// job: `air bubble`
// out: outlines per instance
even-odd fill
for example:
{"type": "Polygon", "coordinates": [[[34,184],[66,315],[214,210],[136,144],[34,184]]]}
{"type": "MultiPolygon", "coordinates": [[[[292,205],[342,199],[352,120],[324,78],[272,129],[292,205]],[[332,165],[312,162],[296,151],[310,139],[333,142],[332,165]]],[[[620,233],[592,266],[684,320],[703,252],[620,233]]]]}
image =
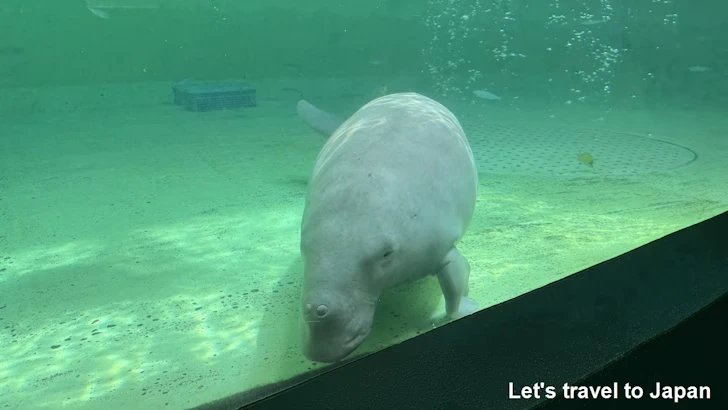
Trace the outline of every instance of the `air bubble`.
{"type": "MultiPolygon", "coordinates": [[[[453,0],[427,0],[428,7],[423,20],[432,37],[424,52],[427,59],[427,70],[435,84],[437,93],[446,96],[450,95],[472,99],[472,90],[485,88],[506,93],[510,82],[515,84],[524,73],[518,71],[539,63],[540,55],[527,55],[519,49],[522,18],[521,9],[511,8],[512,2],[508,0],[497,0],[498,7],[486,8],[482,0],[464,2],[453,0]],[[528,64],[518,63],[529,58],[535,59],[528,64]]],[[[633,17],[615,5],[615,0],[562,4],[561,0],[548,0],[543,3],[549,10],[540,23],[549,33],[543,37],[547,43],[541,54],[551,52],[565,54],[571,69],[564,68],[561,77],[571,81],[580,90],[576,95],[593,100],[595,96],[605,98],[611,94],[615,71],[622,61],[626,45],[613,43],[620,41],[629,26],[634,24],[633,17]]],[[[640,24],[649,24],[653,26],[678,24],[678,17],[671,0],[652,0],[652,11],[640,14],[640,24]]],[[[543,78],[552,92],[565,83],[559,78],[543,78]]],[[[558,70],[557,66],[543,68],[552,72],[558,70]]],[[[562,94],[568,94],[568,87],[561,90],[562,94]]],[[[652,79],[653,73],[646,76],[652,79]]]]}

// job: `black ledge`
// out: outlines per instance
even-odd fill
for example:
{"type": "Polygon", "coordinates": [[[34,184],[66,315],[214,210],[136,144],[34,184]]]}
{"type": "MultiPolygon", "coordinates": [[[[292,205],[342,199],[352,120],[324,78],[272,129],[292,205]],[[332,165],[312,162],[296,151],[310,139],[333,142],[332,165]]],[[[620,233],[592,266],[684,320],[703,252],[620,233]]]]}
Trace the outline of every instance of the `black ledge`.
{"type": "Polygon", "coordinates": [[[235,395],[197,407],[203,409],[399,409],[482,409],[493,410],[528,409],[559,410],[568,408],[709,409],[728,409],[728,258],[728,213],[724,213],[548,285],[360,359],[354,359],[330,372],[325,369],[235,395]],[[676,405],[673,400],[649,398],[657,382],[670,386],[709,386],[711,399],[683,399],[676,405]],[[619,399],[566,400],[561,393],[563,385],[611,386],[618,382],[619,399]],[[545,398],[547,391],[539,390],[540,398],[514,398],[508,396],[522,395],[522,387],[541,383],[555,387],[556,398],[545,398]],[[645,388],[642,399],[624,399],[624,383],[645,388]]]}

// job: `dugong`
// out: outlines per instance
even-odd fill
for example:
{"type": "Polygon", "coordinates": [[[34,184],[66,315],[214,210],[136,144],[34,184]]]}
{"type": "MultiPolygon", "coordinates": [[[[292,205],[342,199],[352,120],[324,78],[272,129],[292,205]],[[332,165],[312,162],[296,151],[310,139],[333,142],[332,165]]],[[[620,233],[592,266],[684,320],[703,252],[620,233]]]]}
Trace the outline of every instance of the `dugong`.
{"type": "Polygon", "coordinates": [[[455,246],[467,229],[474,211],[478,181],[477,169],[469,143],[459,122],[449,110],[436,101],[415,93],[398,93],[380,97],[366,104],[344,122],[304,101],[298,103],[298,114],[313,128],[323,134],[332,133],[320,151],[310,176],[301,226],[300,249],[304,267],[301,306],[303,349],[305,356],[314,361],[335,362],[347,356],[361,344],[370,332],[378,300],[384,289],[436,274],[444,296],[447,317],[455,318],[474,311],[472,300],[461,304],[468,292],[469,264],[455,246]]]}

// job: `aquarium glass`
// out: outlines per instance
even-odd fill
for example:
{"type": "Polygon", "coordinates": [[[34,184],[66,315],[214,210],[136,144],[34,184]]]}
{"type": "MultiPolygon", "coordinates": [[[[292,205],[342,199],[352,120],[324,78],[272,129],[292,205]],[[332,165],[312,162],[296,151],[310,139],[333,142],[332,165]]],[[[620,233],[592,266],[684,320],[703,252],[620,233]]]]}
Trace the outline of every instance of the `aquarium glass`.
{"type": "MultiPolygon", "coordinates": [[[[728,5],[723,1],[649,0],[274,0],[3,0],[0,6],[0,409],[183,409],[276,383],[329,365],[309,360],[301,351],[301,224],[309,177],[326,138],[297,115],[297,103],[303,99],[336,118],[345,119],[375,98],[407,92],[416,92],[442,103],[457,117],[469,141],[480,177],[474,215],[457,248],[470,263],[469,296],[481,310],[538,288],[728,210],[728,5]]],[[[349,357],[375,352],[443,325],[445,306],[438,280],[431,277],[382,293],[370,335],[349,357]]]]}

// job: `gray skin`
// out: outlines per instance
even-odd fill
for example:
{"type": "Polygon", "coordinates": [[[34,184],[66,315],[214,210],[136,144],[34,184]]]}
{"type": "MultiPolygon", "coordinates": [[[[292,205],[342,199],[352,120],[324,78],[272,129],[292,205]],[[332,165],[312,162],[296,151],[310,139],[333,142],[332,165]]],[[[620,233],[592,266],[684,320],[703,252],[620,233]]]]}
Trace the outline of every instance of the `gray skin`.
{"type": "Polygon", "coordinates": [[[448,318],[457,318],[468,312],[461,310],[461,302],[468,292],[469,263],[454,246],[467,229],[475,207],[478,176],[472,152],[461,125],[452,113],[436,101],[415,93],[403,93],[384,96],[370,102],[344,122],[304,101],[297,103],[298,114],[313,128],[324,135],[331,134],[319,154],[310,179],[301,230],[301,252],[304,265],[304,276],[301,302],[303,349],[306,356],[313,361],[334,362],[346,357],[361,344],[370,332],[378,300],[385,289],[433,275],[437,276],[444,298],[448,318]]]}

